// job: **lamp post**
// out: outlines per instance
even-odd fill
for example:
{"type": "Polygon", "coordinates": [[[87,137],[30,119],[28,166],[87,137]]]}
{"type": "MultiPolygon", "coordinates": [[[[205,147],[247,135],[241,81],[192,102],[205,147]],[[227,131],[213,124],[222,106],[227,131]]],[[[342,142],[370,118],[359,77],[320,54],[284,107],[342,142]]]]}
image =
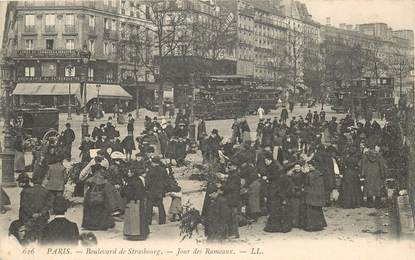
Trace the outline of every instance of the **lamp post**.
{"type": "Polygon", "coordinates": [[[100,99],[100,92],[101,84],[97,84],[96,86],[97,90],[97,101],[98,111],[100,111],[99,114],[101,114],[100,99]]]}
{"type": "Polygon", "coordinates": [[[87,45],[85,44],[84,44],[82,49],[80,52],[80,56],[82,64],[82,75],[81,84],[83,87],[83,104],[84,108],[83,113],[83,118],[81,126],[81,135],[83,139],[88,133],[88,128],[89,126],[87,120],[87,111],[86,102],[87,94],[86,96],[87,88],[86,80],[87,82],[88,64],[91,56],[91,52],[88,49],[87,45]]]}
{"type": "Polygon", "coordinates": [[[68,65],[67,68],[70,79],[69,84],[68,102],[68,115],[67,120],[72,120],[71,115],[71,84],[72,76],[72,72],[74,68],[72,65],[68,65]]]}
{"type": "Polygon", "coordinates": [[[1,74],[3,83],[5,90],[5,100],[4,123],[3,131],[4,133],[4,150],[0,154],[2,162],[1,168],[2,172],[1,181],[1,185],[4,187],[12,187],[16,186],[14,174],[14,157],[15,155],[13,145],[13,138],[11,133],[10,116],[10,108],[11,104],[10,99],[10,93],[14,82],[13,63],[10,57],[6,57],[2,59],[1,70],[1,74]]]}
{"type": "Polygon", "coordinates": [[[191,147],[191,149],[193,152],[196,145],[196,133],[195,124],[194,107],[194,103],[195,95],[194,97],[195,88],[195,84],[194,73],[191,73],[191,91],[192,91],[190,103],[190,117],[189,132],[189,136],[191,147]]]}

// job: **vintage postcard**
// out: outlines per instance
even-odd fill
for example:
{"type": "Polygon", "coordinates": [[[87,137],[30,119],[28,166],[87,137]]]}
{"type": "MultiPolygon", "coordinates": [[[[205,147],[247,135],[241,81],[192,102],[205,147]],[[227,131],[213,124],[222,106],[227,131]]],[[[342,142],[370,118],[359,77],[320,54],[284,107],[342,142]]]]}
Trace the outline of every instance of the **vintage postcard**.
{"type": "Polygon", "coordinates": [[[415,0],[56,0],[4,1],[0,2],[0,188],[0,260],[32,259],[313,259],[413,259],[415,254],[415,110],[414,34],[415,26],[415,0]]]}

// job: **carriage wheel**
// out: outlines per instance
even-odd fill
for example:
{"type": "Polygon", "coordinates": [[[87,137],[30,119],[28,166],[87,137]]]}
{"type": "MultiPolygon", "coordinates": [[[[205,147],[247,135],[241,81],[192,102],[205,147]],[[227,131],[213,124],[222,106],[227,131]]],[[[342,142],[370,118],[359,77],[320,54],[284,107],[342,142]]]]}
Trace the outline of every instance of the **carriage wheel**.
{"type": "Polygon", "coordinates": [[[48,140],[50,137],[54,137],[58,135],[58,131],[57,131],[54,129],[49,129],[44,135],[42,139],[44,140],[48,140]]]}

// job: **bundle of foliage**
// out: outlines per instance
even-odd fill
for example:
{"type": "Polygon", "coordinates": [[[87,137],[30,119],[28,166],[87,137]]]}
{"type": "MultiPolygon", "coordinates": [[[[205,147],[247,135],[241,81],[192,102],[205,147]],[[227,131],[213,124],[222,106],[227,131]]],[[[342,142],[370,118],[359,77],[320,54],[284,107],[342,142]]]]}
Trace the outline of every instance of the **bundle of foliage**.
{"type": "Polygon", "coordinates": [[[182,236],[182,240],[187,239],[185,238],[191,239],[195,231],[198,235],[198,231],[197,226],[202,223],[202,219],[199,210],[195,209],[192,204],[188,200],[184,206],[183,204],[183,213],[179,228],[180,228],[180,235],[182,236]]]}

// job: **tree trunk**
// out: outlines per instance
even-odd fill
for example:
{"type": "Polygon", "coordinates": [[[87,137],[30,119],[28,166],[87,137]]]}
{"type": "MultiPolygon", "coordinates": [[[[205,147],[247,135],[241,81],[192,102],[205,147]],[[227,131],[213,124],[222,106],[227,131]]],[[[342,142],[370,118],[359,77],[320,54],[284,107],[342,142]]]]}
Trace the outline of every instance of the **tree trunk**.
{"type": "Polygon", "coordinates": [[[158,92],[158,106],[159,106],[158,110],[158,114],[159,116],[163,116],[164,114],[164,106],[163,108],[164,101],[163,103],[164,97],[164,80],[161,80],[159,85],[158,92]]]}

